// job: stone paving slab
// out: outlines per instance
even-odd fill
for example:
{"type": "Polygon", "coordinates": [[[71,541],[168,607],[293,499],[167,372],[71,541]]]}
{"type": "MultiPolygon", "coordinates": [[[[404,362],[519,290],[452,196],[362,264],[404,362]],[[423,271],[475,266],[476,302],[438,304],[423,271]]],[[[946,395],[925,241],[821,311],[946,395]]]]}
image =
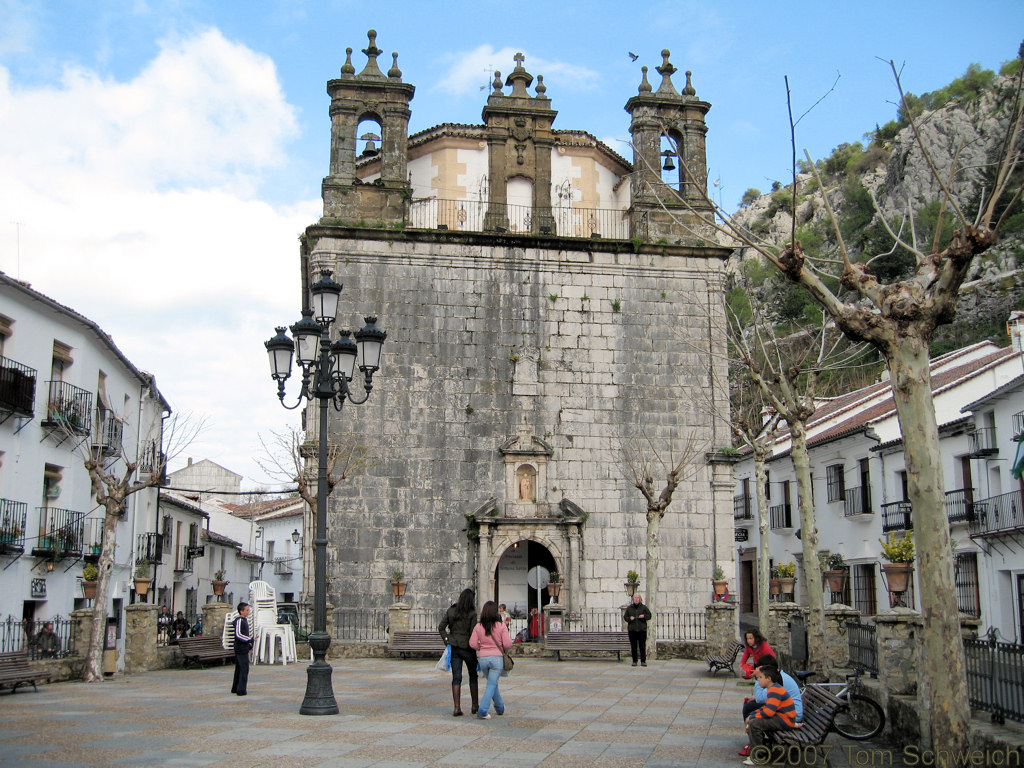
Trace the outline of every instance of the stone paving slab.
{"type": "MultiPolygon", "coordinates": [[[[699,768],[741,765],[737,751],[745,741],[739,713],[751,686],[727,675],[708,676],[706,665],[684,660],[652,661],[647,669],[611,660],[555,661],[518,658],[514,674],[500,683],[508,712],[484,722],[469,715],[468,685],[463,685],[464,718],[451,717],[450,676],[434,671],[432,660],[346,659],[334,661],[333,685],[340,712],[337,716],[308,717],[298,713],[306,685],[306,664],[253,666],[246,698],[230,695],[231,666],[195,670],[164,670],[87,685],[79,682],[41,685],[39,691],[0,695],[0,766],[60,768],[96,766],[210,768],[306,767],[311,768],[405,768],[498,766],[512,768],[699,768]]],[[[844,745],[832,734],[830,764],[837,767],[873,764],[903,766],[899,753],[880,745],[844,745]]],[[[813,753],[780,764],[824,765],[813,753]]]]}

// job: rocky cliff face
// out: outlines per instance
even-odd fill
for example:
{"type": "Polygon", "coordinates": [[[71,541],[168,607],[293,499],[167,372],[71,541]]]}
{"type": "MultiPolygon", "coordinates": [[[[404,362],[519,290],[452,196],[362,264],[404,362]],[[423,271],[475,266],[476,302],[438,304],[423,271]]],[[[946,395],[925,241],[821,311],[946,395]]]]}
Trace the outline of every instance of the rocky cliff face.
{"type": "MultiPolygon", "coordinates": [[[[889,142],[873,142],[867,149],[850,147],[846,164],[842,146],[831,157],[817,164],[833,207],[837,212],[846,245],[857,260],[868,261],[883,283],[898,278],[913,266],[909,256],[878,256],[892,249],[893,239],[886,231],[881,217],[909,243],[916,237],[920,249],[928,251],[942,190],[938,178],[947,183],[958,206],[970,219],[977,215],[981,192],[992,184],[988,179],[1007,133],[1014,96],[1015,78],[1003,75],[974,100],[953,102],[917,117],[917,128],[938,175],[933,172],[910,126],[903,129],[889,142]],[[957,173],[952,172],[955,157],[957,173]]],[[[994,335],[986,330],[1002,325],[1010,310],[1024,306],[1024,215],[1019,215],[1003,228],[999,242],[974,262],[961,293],[960,311],[952,328],[943,329],[938,336],[952,344],[994,335]]],[[[760,197],[734,216],[739,225],[774,244],[786,243],[795,236],[824,256],[836,252],[837,240],[813,175],[799,174],[795,223],[792,214],[792,184],[760,197]]],[[[734,266],[756,254],[750,248],[736,250],[734,266]]],[[[953,225],[947,213],[946,230],[953,225]]]]}

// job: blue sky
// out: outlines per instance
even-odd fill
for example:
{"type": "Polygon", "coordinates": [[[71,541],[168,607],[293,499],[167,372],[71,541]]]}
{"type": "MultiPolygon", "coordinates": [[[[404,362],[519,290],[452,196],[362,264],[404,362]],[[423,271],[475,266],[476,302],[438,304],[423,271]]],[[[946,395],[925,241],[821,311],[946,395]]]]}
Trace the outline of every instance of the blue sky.
{"type": "Polygon", "coordinates": [[[387,67],[396,50],[405,81],[416,85],[410,128],[414,132],[442,122],[479,123],[491,69],[510,71],[514,52],[523,51],[531,74],[543,74],[560,128],[588,130],[631,160],[625,103],[640,83],[640,66],[657,67],[663,47],[671,50],[678,88],[689,68],[699,97],[710,102],[708,160],[716,196],[730,210],[749,186],[765,190],[789,174],[790,150],[783,76],[789,75],[797,116],[824,97],[797,126],[797,147],[818,158],[894,117],[897,96],[885,58],[902,65],[904,87],[917,94],[943,86],[975,62],[992,69],[1015,56],[1024,34],[1024,1],[957,2],[759,3],[485,2],[156,2],[0,2],[0,268],[98,321],[138,366],[152,372],[174,408],[206,415],[211,427],[190,452],[241,472],[253,483],[267,479],[251,460],[261,435],[296,422],[276,404],[262,349],[275,324],[295,321],[298,307],[297,235],[319,215],[319,185],[327,170],[329,139],[327,80],[337,76],[350,46],[359,70],[368,28],[375,28],[387,67]]]}

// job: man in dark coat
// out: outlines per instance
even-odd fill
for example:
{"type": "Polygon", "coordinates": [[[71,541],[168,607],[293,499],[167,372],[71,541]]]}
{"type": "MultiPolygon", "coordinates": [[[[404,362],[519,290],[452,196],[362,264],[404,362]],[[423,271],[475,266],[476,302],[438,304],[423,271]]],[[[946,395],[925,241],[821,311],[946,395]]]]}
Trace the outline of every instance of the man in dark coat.
{"type": "Polygon", "coordinates": [[[646,656],[647,622],[651,620],[652,614],[649,608],[643,604],[640,594],[633,594],[632,604],[626,608],[624,616],[626,621],[631,650],[632,666],[637,666],[638,654],[641,666],[646,667],[646,656]]]}
{"type": "Polygon", "coordinates": [[[231,691],[239,696],[247,696],[247,681],[249,669],[249,654],[253,646],[253,640],[250,633],[248,618],[251,608],[249,604],[241,601],[238,605],[238,614],[233,623],[235,663],[235,669],[231,691]]]}

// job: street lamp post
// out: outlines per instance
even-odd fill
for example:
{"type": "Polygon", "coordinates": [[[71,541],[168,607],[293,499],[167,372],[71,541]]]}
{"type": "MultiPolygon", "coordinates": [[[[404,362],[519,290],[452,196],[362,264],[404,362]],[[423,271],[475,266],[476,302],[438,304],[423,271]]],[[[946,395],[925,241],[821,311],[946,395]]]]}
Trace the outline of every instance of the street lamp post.
{"type": "Polygon", "coordinates": [[[333,280],[329,271],[324,270],[320,279],[311,286],[312,309],[302,310],[302,319],[291,327],[294,341],[286,335],[284,326],[277,327],[275,336],[265,343],[270,362],[272,377],[278,384],[278,396],[284,408],[293,409],[316,398],[319,409],[318,470],[314,549],[314,629],[308,639],[315,659],[307,669],[307,686],[300,713],[308,715],[337,714],[339,710],[333,692],[331,679],[332,667],[325,661],[331,638],[326,631],[326,563],[328,480],[328,405],[340,412],[346,399],[356,405],[366,402],[372,389],[372,376],[379,368],[382,346],[387,334],[376,326],[376,316],[364,317],[366,325],[355,333],[354,343],[349,330],[341,330],[339,339],[331,343],[329,331],[335,320],[342,285],[333,280]],[[285,404],[285,382],[291,374],[293,353],[302,369],[302,382],[297,401],[291,406],[285,404]],[[357,398],[350,385],[357,367],[365,379],[363,396],[357,398]]]}

